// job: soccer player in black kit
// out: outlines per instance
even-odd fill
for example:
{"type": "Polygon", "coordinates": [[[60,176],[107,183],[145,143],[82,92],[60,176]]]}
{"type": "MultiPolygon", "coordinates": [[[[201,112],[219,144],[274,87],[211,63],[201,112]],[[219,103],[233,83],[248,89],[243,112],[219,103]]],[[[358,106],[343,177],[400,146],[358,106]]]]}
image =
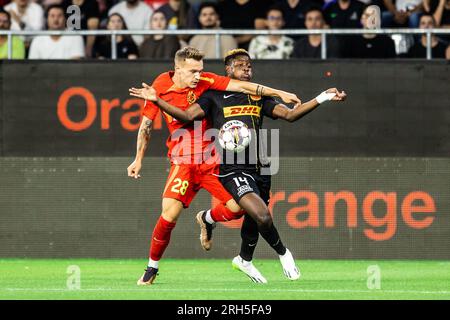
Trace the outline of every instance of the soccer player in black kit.
{"type": "MultiPolygon", "coordinates": [[[[250,152],[251,148],[247,147],[245,151],[245,161],[236,161],[238,157],[235,153],[230,164],[228,153],[223,152],[223,160],[220,166],[220,181],[238,203],[246,212],[241,230],[242,241],[240,254],[233,259],[233,266],[244,272],[254,282],[266,283],[267,281],[252,263],[253,254],[258,240],[258,232],[279,255],[285,276],[291,280],[297,280],[300,276],[300,272],[296,266],[291,253],[284,245],[273,223],[268,207],[271,183],[270,170],[265,170],[265,175],[261,172],[270,167],[265,148],[259,138],[264,116],[274,119],[280,118],[290,122],[296,121],[314,109],[322,102],[331,100],[340,101],[346,99],[345,91],[340,92],[335,88],[328,89],[315,98],[305,103],[296,104],[292,109],[277,101],[272,98],[263,96],[264,87],[260,87],[259,96],[253,96],[241,93],[231,93],[212,90],[205,92],[195,103],[185,110],[173,106],[159,98],[150,86],[146,86],[148,90],[148,100],[152,100],[163,111],[182,122],[189,122],[207,117],[211,120],[213,128],[219,129],[230,120],[239,120],[245,123],[253,134],[250,144],[255,144],[254,152],[250,152]]],[[[244,81],[250,81],[252,77],[251,59],[247,51],[240,49],[230,50],[224,59],[227,76],[244,81]]],[[[210,239],[215,224],[207,210],[199,213],[197,219],[210,239]]]]}

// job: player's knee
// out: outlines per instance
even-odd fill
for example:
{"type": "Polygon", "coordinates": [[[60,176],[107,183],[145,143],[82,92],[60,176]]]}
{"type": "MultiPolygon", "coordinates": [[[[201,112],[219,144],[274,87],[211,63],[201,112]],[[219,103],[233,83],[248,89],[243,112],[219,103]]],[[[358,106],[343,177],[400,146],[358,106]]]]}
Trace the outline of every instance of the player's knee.
{"type": "Polygon", "coordinates": [[[161,215],[164,219],[165,220],[171,223],[175,223],[177,220],[179,216],[180,211],[176,208],[170,207],[168,208],[163,208],[161,215]]]}
{"type": "Polygon", "coordinates": [[[183,209],[183,205],[180,201],[168,198],[164,198],[163,201],[162,206],[162,210],[161,215],[166,221],[171,222],[176,222],[180,214],[183,209]]]}
{"type": "Polygon", "coordinates": [[[260,211],[256,220],[257,224],[258,224],[259,228],[267,229],[271,227],[272,223],[273,223],[272,218],[268,210],[262,210],[261,213],[260,211]]]}
{"type": "Polygon", "coordinates": [[[161,216],[168,222],[173,223],[177,222],[178,216],[177,216],[172,213],[168,211],[162,211],[161,216]]]}
{"type": "Polygon", "coordinates": [[[239,207],[238,203],[233,199],[230,200],[226,202],[226,207],[232,212],[237,214],[241,214],[242,216],[242,210],[240,206],[239,207]]]}

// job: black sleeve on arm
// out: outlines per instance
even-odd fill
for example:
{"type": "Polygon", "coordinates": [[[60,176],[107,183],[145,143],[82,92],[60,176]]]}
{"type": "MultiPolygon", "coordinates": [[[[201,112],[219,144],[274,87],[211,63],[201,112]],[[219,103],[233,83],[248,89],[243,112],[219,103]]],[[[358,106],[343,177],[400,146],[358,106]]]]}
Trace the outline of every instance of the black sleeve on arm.
{"type": "Polygon", "coordinates": [[[263,115],[268,117],[272,119],[277,119],[277,117],[273,115],[273,111],[276,105],[280,104],[281,102],[276,101],[274,98],[270,97],[265,97],[264,100],[262,107],[262,111],[263,115]]]}
{"type": "Polygon", "coordinates": [[[200,108],[204,111],[206,118],[210,114],[215,105],[213,95],[212,96],[211,92],[207,91],[198,99],[196,103],[199,104],[200,108]]]}
{"type": "Polygon", "coordinates": [[[130,37],[127,42],[128,48],[129,49],[128,52],[129,56],[130,54],[134,54],[138,56],[139,56],[139,51],[136,44],[135,44],[134,40],[130,37]]]}

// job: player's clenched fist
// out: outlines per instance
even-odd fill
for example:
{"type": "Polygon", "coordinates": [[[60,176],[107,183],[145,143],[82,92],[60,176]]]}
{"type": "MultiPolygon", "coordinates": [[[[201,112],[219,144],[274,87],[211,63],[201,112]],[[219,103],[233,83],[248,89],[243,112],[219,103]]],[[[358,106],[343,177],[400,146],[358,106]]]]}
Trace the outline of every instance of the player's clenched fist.
{"type": "Polygon", "coordinates": [[[317,103],[321,104],[327,101],[343,101],[346,99],[347,95],[344,91],[340,91],[336,88],[330,88],[318,95],[315,99],[317,103]]]}
{"type": "Polygon", "coordinates": [[[346,99],[347,95],[345,92],[346,91],[340,91],[336,88],[331,88],[326,90],[327,93],[332,93],[336,94],[330,99],[333,101],[342,101],[346,99]]]}
{"type": "Polygon", "coordinates": [[[142,88],[135,88],[133,87],[129,89],[129,94],[132,96],[152,101],[156,101],[158,97],[155,89],[145,83],[142,83],[142,88]]]}
{"type": "Polygon", "coordinates": [[[142,165],[140,161],[136,161],[136,160],[127,168],[128,176],[137,179],[141,177],[139,173],[141,169],[142,165]]]}

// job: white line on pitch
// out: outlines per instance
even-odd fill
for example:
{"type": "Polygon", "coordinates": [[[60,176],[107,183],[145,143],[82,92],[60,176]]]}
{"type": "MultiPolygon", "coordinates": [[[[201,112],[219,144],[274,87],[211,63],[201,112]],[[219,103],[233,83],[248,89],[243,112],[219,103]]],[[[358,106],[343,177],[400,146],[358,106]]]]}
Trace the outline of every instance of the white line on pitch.
{"type": "Polygon", "coordinates": [[[75,290],[72,290],[64,288],[39,288],[41,289],[33,288],[0,288],[0,291],[20,291],[43,292],[97,292],[95,291],[102,292],[152,292],[156,291],[171,292],[203,292],[207,291],[212,292],[282,292],[311,293],[403,293],[426,294],[450,294],[450,291],[429,291],[407,290],[365,290],[339,289],[335,290],[329,289],[264,289],[260,288],[236,289],[229,288],[217,289],[205,289],[201,288],[183,289],[175,289],[157,288],[153,289],[149,288],[135,289],[125,289],[103,288],[91,288],[75,290]]]}

